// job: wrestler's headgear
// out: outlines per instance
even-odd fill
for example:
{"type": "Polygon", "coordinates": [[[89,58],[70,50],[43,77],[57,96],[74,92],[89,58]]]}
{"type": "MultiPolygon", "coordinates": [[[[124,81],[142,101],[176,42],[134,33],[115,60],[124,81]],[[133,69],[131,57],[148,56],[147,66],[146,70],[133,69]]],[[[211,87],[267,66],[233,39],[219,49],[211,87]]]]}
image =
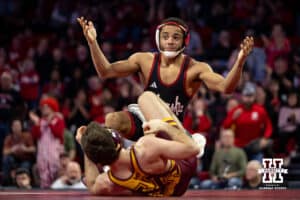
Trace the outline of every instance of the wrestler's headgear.
{"type": "Polygon", "coordinates": [[[181,53],[189,43],[190,39],[190,34],[187,26],[181,19],[173,17],[172,17],[163,21],[163,23],[161,24],[156,28],[155,39],[158,50],[162,53],[167,57],[171,58],[175,57],[181,53]],[[183,45],[181,49],[177,51],[165,51],[161,50],[160,45],[160,33],[161,29],[166,25],[173,25],[178,27],[183,31],[184,37],[184,41],[183,45]]]}
{"type": "Polygon", "coordinates": [[[122,149],[123,145],[122,137],[120,135],[117,131],[103,127],[97,123],[95,122],[91,122],[87,127],[82,137],[81,142],[83,150],[88,158],[93,162],[95,163],[99,163],[104,166],[105,165],[109,165],[114,162],[118,158],[120,150],[122,149]]]}
{"type": "Polygon", "coordinates": [[[108,129],[108,130],[111,134],[113,140],[116,148],[117,148],[118,153],[119,152],[123,146],[123,139],[120,133],[117,131],[113,129],[108,129]]]}

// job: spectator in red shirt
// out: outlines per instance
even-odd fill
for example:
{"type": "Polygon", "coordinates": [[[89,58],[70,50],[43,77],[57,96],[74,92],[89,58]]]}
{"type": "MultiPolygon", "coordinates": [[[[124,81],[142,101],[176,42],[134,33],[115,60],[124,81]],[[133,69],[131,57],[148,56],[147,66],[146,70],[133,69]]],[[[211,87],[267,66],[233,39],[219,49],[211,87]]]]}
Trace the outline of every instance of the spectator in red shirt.
{"type": "Polygon", "coordinates": [[[88,100],[90,107],[89,115],[92,120],[96,120],[98,117],[103,115],[103,107],[102,96],[103,92],[102,88],[102,84],[101,80],[97,77],[95,76],[93,76],[88,79],[88,100]]]}
{"type": "Polygon", "coordinates": [[[255,104],[256,94],[256,88],[254,84],[250,82],[246,82],[242,92],[242,103],[230,111],[223,122],[223,128],[232,128],[235,133],[235,145],[239,147],[244,148],[248,156],[248,159],[252,159],[261,160],[263,155],[262,153],[264,149],[265,150],[270,149],[271,141],[269,138],[271,137],[273,129],[270,119],[264,107],[256,103],[255,104]]]}
{"type": "Polygon", "coordinates": [[[35,63],[30,59],[26,59],[21,67],[20,72],[21,70],[20,79],[20,92],[23,99],[27,102],[29,111],[30,110],[36,107],[39,93],[39,81],[40,79],[38,74],[36,70],[35,69],[35,63]]]}
{"type": "Polygon", "coordinates": [[[192,103],[190,111],[186,114],[184,120],[183,124],[186,129],[192,134],[196,132],[205,134],[207,136],[212,124],[210,119],[206,111],[206,106],[204,100],[200,98],[196,99],[192,102],[192,103]]]}
{"type": "MultiPolygon", "coordinates": [[[[208,115],[206,102],[205,102],[203,98],[195,98],[191,103],[185,116],[183,120],[183,125],[187,131],[188,130],[191,134],[197,133],[201,133],[204,137],[205,135],[207,143],[205,150],[205,153],[200,162],[198,165],[199,166],[197,170],[199,171],[209,169],[209,167],[213,153],[213,142],[214,138],[212,136],[210,131],[212,126],[212,122],[209,115],[208,115]]],[[[194,177],[191,182],[191,184],[194,188],[198,183],[198,177],[194,177]]]]}

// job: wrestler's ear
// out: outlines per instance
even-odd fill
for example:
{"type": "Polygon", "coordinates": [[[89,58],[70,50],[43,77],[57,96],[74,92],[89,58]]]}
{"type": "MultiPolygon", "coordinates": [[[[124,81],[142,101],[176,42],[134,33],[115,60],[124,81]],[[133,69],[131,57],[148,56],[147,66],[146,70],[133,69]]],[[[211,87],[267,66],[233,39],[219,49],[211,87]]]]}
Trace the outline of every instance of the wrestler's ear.
{"type": "Polygon", "coordinates": [[[82,134],[86,131],[87,127],[88,126],[80,126],[77,131],[78,131],[82,134]]]}
{"type": "Polygon", "coordinates": [[[118,143],[116,147],[116,150],[119,151],[120,151],[122,147],[121,144],[118,143]]]}
{"type": "Polygon", "coordinates": [[[81,138],[82,136],[85,132],[87,128],[87,126],[82,126],[78,128],[76,132],[76,139],[79,144],[81,144],[81,138]]]}

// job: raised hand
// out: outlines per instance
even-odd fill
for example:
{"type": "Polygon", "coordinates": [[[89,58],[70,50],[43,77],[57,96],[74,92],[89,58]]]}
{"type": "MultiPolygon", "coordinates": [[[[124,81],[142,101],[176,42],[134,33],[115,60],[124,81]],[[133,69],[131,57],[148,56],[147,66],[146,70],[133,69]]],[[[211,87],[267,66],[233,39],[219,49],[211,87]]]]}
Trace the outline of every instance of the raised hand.
{"type": "Polygon", "coordinates": [[[92,21],[89,21],[84,18],[85,17],[79,17],[81,18],[77,18],[77,20],[81,26],[85,37],[89,44],[94,43],[92,42],[96,41],[97,35],[97,33],[92,21]]]}
{"type": "Polygon", "coordinates": [[[252,50],[254,45],[254,41],[253,37],[249,36],[247,36],[242,42],[240,45],[240,50],[238,56],[239,59],[244,59],[249,55],[252,50]]]}
{"type": "Polygon", "coordinates": [[[236,120],[242,113],[243,112],[241,108],[238,108],[238,109],[234,111],[233,115],[232,119],[233,117],[233,120],[236,120]]]}
{"type": "Polygon", "coordinates": [[[33,125],[38,125],[40,121],[40,119],[38,115],[31,111],[29,112],[29,116],[30,120],[35,124],[33,125]]]}

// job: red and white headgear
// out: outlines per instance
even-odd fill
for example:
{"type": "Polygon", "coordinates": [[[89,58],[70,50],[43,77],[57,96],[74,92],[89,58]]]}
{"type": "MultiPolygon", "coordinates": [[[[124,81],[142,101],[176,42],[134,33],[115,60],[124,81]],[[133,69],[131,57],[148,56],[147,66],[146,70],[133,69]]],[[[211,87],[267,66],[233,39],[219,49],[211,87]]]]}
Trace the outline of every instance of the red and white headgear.
{"type": "Polygon", "coordinates": [[[155,39],[158,50],[162,53],[167,57],[168,57],[172,58],[177,56],[178,54],[182,52],[189,43],[190,39],[190,34],[188,28],[184,26],[175,20],[173,22],[170,18],[170,20],[161,24],[156,28],[155,39]],[[183,46],[180,50],[176,51],[165,51],[161,50],[160,45],[160,32],[163,26],[165,26],[166,25],[173,25],[178,27],[183,31],[184,35],[184,42],[183,46]]]}

